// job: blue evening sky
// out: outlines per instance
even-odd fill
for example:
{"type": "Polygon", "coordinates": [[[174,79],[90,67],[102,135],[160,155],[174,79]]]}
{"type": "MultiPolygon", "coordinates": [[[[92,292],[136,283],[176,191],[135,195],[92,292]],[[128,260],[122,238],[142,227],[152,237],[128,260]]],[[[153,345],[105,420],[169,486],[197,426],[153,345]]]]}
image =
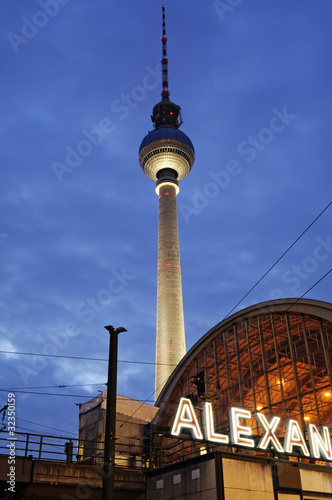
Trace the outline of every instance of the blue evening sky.
{"type": "MultiPolygon", "coordinates": [[[[109,338],[104,325],[124,326],[129,332],[119,336],[118,392],[131,398],[153,401],[154,377],[158,202],[153,183],[142,172],[137,159],[140,142],[152,127],[150,116],[154,104],[160,99],[161,3],[156,1],[62,0],[6,0],[1,7],[1,185],[0,252],[1,256],[0,303],[0,350],[107,359],[109,338]]],[[[182,106],[183,130],[195,145],[196,161],[191,173],[181,184],[178,199],[179,226],[187,349],[225,316],[331,201],[332,7],[330,0],[273,0],[168,1],[166,7],[171,100],[182,106]]],[[[18,355],[1,353],[0,388],[16,391],[19,430],[77,436],[78,404],[106,388],[107,362],[18,355]],[[64,396],[28,394],[19,391],[59,393],[64,396]],[[61,385],[77,386],[56,389],[61,385]]],[[[332,268],[331,206],[259,285],[241,303],[237,309],[274,298],[300,297],[332,268]]],[[[331,273],[305,296],[331,302],[331,273]]],[[[6,402],[6,390],[0,397],[0,406],[6,402]]]]}

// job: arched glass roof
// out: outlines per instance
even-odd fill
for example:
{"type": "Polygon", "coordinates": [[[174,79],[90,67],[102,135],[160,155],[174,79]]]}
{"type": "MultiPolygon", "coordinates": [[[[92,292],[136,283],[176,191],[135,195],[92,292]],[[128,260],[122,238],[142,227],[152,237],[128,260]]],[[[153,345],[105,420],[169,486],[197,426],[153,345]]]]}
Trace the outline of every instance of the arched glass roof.
{"type": "MultiPolygon", "coordinates": [[[[165,385],[156,403],[160,408],[154,422],[158,428],[167,429],[171,424],[177,403],[181,397],[189,397],[192,401],[196,411],[200,412],[205,401],[212,402],[216,431],[228,428],[228,409],[234,405],[254,412],[259,411],[267,415],[277,415],[284,421],[294,418],[304,432],[309,422],[317,426],[332,424],[332,374],[331,370],[332,348],[332,304],[306,299],[280,299],[255,305],[232,315],[211,329],[193,346],[176,368],[165,385]],[[205,394],[200,398],[191,379],[199,373],[203,373],[205,381],[205,394]]],[[[162,443],[160,448],[168,450],[167,443],[162,443]]],[[[256,424],[253,418],[252,426],[254,434],[256,424]]],[[[171,448],[176,449],[173,438],[171,448]]]]}

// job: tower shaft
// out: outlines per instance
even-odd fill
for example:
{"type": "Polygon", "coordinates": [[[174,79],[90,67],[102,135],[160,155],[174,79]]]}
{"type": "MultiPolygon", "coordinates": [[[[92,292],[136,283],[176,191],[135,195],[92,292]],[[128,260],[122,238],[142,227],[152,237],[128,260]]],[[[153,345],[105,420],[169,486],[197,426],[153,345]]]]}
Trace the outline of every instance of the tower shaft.
{"type": "Polygon", "coordinates": [[[159,216],[158,239],[158,269],[157,292],[157,316],[156,339],[156,375],[155,386],[157,398],[163,386],[175,367],[180,361],[186,352],[183,307],[179,246],[177,211],[176,194],[178,190],[175,184],[170,183],[161,185],[159,189],[159,216]]]}
{"type": "Polygon", "coordinates": [[[162,9],[163,14],[162,45],[163,49],[162,66],[162,82],[161,101],[154,106],[151,117],[155,129],[145,136],[139,148],[139,162],[145,174],[156,183],[156,191],[159,196],[158,266],[157,296],[156,355],[156,365],[155,392],[157,401],[167,380],[175,368],[181,361],[186,352],[180,263],[176,196],[179,191],[179,182],[188,175],[195,161],[195,154],[193,144],[187,135],[178,128],[182,125],[181,114],[181,107],[169,100],[167,44],[165,14],[165,5],[162,9]]]}

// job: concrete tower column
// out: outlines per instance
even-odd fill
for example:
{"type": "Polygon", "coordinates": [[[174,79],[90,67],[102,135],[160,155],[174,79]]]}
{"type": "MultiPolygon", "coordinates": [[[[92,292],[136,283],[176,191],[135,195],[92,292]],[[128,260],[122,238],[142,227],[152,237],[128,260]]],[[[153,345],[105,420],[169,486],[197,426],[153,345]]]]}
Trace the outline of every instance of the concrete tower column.
{"type": "Polygon", "coordinates": [[[178,129],[182,123],[180,106],[171,101],[168,85],[168,71],[167,44],[165,14],[165,6],[162,6],[163,19],[162,30],[162,82],[161,101],[154,106],[151,117],[154,129],[145,136],[139,148],[139,161],[142,168],[147,177],[156,182],[156,191],[159,196],[158,267],[157,300],[156,353],[156,363],[155,394],[157,399],[166,381],[186,352],[179,248],[176,196],[179,191],[179,182],[188,175],[195,161],[195,154],[193,144],[187,135],[178,129]]]}
{"type": "Polygon", "coordinates": [[[156,347],[156,370],[155,387],[157,396],[175,366],[180,362],[186,352],[181,274],[178,231],[177,208],[176,198],[178,190],[177,185],[172,183],[164,183],[156,188],[159,195],[158,257],[157,304],[156,347]]]}

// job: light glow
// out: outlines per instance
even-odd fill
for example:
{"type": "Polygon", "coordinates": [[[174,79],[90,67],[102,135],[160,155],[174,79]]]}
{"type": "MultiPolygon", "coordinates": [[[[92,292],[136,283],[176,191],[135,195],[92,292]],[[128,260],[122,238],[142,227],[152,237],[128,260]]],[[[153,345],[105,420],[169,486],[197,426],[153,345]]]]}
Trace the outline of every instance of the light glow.
{"type": "Polygon", "coordinates": [[[172,182],[166,181],[164,182],[162,182],[156,186],[155,190],[158,195],[160,195],[160,189],[165,186],[173,187],[175,190],[176,195],[178,194],[180,190],[178,185],[172,182]]]}
{"type": "Polygon", "coordinates": [[[203,436],[196,417],[193,406],[190,400],[186,398],[181,398],[179,402],[173,422],[171,430],[171,435],[178,436],[181,432],[182,428],[188,429],[191,431],[193,438],[198,440],[202,440],[203,436]]]}
{"type": "Polygon", "coordinates": [[[205,402],[204,407],[204,433],[206,441],[211,441],[215,443],[226,445],[229,443],[229,438],[227,435],[223,435],[215,432],[214,427],[214,422],[212,408],[212,404],[208,402],[205,402]]]}
{"type": "Polygon", "coordinates": [[[251,419],[251,411],[234,407],[230,409],[229,417],[230,423],[230,427],[231,443],[236,446],[243,446],[251,448],[254,448],[254,440],[243,437],[244,436],[251,436],[251,428],[244,426],[240,425],[240,419],[251,419]]]}
{"type": "Polygon", "coordinates": [[[310,449],[310,453],[312,458],[319,459],[323,456],[324,460],[332,461],[332,449],[330,433],[328,427],[322,427],[322,435],[314,424],[309,424],[308,429],[308,433],[310,449]]]}
{"type": "MultiPolygon", "coordinates": [[[[255,440],[250,438],[252,434],[252,428],[243,425],[243,420],[251,420],[252,416],[251,411],[235,407],[229,409],[229,435],[217,433],[214,428],[213,408],[211,402],[204,402],[203,409],[204,441],[225,445],[230,445],[265,451],[269,448],[278,453],[293,455],[300,455],[320,460],[332,461],[332,444],[329,426],[324,426],[318,429],[313,423],[308,425],[308,435],[309,447],[297,421],[290,419],[285,422],[286,426],[283,447],[276,434],[282,418],[276,416],[268,418],[263,413],[256,413],[255,418],[264,432],[260,437],[259,443],[255,445],[255,440]]],[[[185,429],[189,430],[194,440],[203,440],[203,435],[190,398],[181,398],[178,404],[171,431],[171,435],[178,437],[185,429]]]]}
{"type": "Polygon", "coordinates": [[[269,423],[265,416],[259,412],[255,416],[261,426],[265,432],[265,433],[261,438],[258,444],[258,448],[265,450],[271,440],[271,446],[279,452],[282,453],[284,452],[283,448],[275,434],[275,432],[279,424],[281,419],[275,416],[269,423]]]}
{"type": "Polygon", "coordinates": [[[294,446],[300,447],[304,456],[309,457],[310,455],[307,446],[305,442],[304,437],[301,432],[298,422],[294,420],[289,420],[286,425],[285,442],[285,452],[291,454],[294,446]]]}

